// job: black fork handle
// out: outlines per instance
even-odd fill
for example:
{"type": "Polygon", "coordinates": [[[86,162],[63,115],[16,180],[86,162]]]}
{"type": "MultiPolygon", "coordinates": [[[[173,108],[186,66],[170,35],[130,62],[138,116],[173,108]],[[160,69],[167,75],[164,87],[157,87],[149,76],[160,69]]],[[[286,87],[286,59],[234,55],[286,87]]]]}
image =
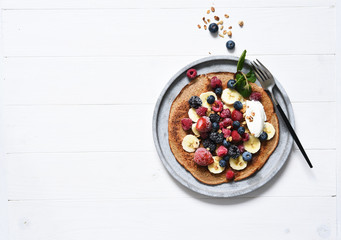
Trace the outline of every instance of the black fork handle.
{"type": "Polygon", "coordinates": [[[277,102],[276,106],[280,113],[282,118],[284,121],[296,143],[304,157],[308,164],[310,168],[313,168],[313,166],[310,161],[303,147],[294,130],[285,114],[280,105],[277,102]]]}

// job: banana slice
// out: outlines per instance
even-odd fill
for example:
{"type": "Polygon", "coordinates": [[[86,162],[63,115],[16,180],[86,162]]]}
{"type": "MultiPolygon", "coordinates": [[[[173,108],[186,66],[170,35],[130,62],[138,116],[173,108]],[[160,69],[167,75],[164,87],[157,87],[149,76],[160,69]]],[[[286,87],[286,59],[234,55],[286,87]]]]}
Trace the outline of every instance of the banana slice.
{"type": "Polygon", "coordinates": [[[200,117],[196,112],[196,109],[192,108],[190,108],[188,112],[188,115],[190,119],[194,122],[197,122],[200,117]]]}
{"type": "Polygon", "coordinates": [[[229,163],[231,168],[235,170],[241,170],[246,168],[247,164],[247,162],[243,160],[242,156],[240,155],[238,158],[234,159],[235,158],[230,158],[229,163]]]}
{"type": "Polygon", "coordinates": [[[217,97],[215,93],[211,91],[203,93],[200,96],[201,101],[202,99],[202,106],[208,108],[209,111],[211,108],[211,103],[210,105],[207,101],[207,98],[211,95],[213,95],[217,101],[217,97]]]}
{"type": "Polygon", "coordinates": [[[259,151],[259,150],[261,146],[260,140],[257,138],[251,135],[249,135],[249,140],[246,142],[244,142],[244,146],[245,150],[253,154],[259,151]]]}
{"type": "Polygon", "coordinates": [[[196,123],[193,123],[192,126],[192,130],[195,136],[198,137],[200,136],[200,132],[196,129],[196,123]]]}
{"type": "Polygon", "coordinates": [[[221,98],[224,103],[228,105],[230,105],[234,104],[235,101],[239,101],[243,103],[244,103],[244,99],[241,94],[239,94],[236,90],[227,88],[222,93],[221,98]]]}
{"type": "Polygon", "coordinates": [[[208,165],[208,168],[210,172],[214,174],[218,174],[224,171],[225,167],[221,167],[219,164],[219,162],[222,158],[217,156],[213,156],[214,162],[212,164],[208,165]]]}
{"type": "Polygon", "coordinates": [[[185,136],[182,142],[182,146],[185,151],[188,152],[193,152],[199,147],[200,143],[199,139],[195,136],[190,134],[185,136]]]}
{"type": "Polygon", "coordinates": [[[274,126],[270,123],[269,122],[265,122],[264,125],[264,129],[262,130],[268,134],[268,136],[267,140],[270,140],[274,136],[276,131],[275,130],[274,126]]]}

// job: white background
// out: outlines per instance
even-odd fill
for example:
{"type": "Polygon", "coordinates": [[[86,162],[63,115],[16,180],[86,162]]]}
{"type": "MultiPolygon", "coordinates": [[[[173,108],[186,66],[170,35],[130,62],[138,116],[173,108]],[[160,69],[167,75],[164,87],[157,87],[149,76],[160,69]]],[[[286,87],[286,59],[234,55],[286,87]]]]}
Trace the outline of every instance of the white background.
{"type": "Polygon", "coordinates": [[[119,239],[206,239],[211,238],[246,239],[340,239],[340,198],[340,183],[341,166],[338,162],[340,129],[338,125],[340,100],[340,38],[336,41],[336,25],[340,26],[335,0],[269,0],[255,1],[221,0],[213,2],[218,15],[229,14],[236,50],[229,53],[225,47],[226,38],[212,38],[208,32],[196,27],[211,5],[211,1],[180,1],[130,0],[124,1],[92,0],[2,0],[1,5],[1,39],[0,190],[0,239],[30,240],[119,239]],[[277,77],[291,98],[295,114],[297,132],[315,168],[310,170],[296,146],[286,165],[270,183],[253,193],[233,199],[213,199],[190,192],[172,179],[161,164],[153,145],[151,123],[154,104],[164,85],[181,67],[201,57],[218,54],[238,55],[246,48],[250,59],[259,58],[277,77]],[[244,20],[245,25],[242,29],[237,26],[238,20],[244,20]]]}

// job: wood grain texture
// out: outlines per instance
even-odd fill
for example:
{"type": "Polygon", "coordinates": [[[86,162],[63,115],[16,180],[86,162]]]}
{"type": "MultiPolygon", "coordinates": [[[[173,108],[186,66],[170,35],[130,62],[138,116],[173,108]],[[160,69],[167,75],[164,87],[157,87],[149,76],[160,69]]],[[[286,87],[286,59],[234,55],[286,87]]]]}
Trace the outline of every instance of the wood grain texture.
{"type": "Polygon", "coordinates": [[[143,238],[154,239],[177,239],[180,234],[182,239],[210,239],[215,232],[216,224],[228,222],[228,224],[224,224],[224,233],[233,239],[249,239],[256,234],[258,239],[336,239],[336,217],[335,210],[336,198],[316,197],[311,198],[301,197],[292,198],[288,197],[239,199],[198,199],[194,198],[174,199],[128,199],[93,201],[44,201],[10,202],[10,225],[11,239],[31,240],[29,239],[68,240],[81,239],[85,240],[96,239],[139,239],[143,238]],[[211,226],[207,228],[207,221],[211,222],[211,226]]]}
{"type": "MultiPolygon", "coordinates": [[[[100,10],[48,10],[44,11],[36,10],[4,11],[3,16],[5,20],[3,26],[4,56],[90,56],[165,55],[202,55],[210,53],[214,54],[228,54],[225,45],[227,38],[211,37],[208,31],[197,28],[197,24],[202,22],[202,9],[102,9],[100,10]]],[[[315,7],[313,8],[247,8],[242,11],[238,9],[230,9],[229,25],[233,25],[233,38],[237,43],[234,54],[238,55],[246,48],[250,54],[335,54],[335,9],[328,7],[315,7]],[[242,29],[237,25],[241,18],[246,24],[242,29]],[[293,40],[294,44],[289,44],[283,39],[293,40]]],[[[229,9],[222,8],[220,16],[229,9]]]]}

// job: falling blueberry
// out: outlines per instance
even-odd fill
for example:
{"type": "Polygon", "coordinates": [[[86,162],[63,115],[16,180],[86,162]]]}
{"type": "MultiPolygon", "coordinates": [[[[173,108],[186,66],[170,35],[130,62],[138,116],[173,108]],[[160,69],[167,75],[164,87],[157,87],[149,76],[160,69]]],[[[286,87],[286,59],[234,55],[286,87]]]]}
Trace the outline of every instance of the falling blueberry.
{"type": "Polygon", "coordinates": [[[215,23],[211,23],[209,26],[209,31],[212,33],[216,33],[218,30],[218,25],[215,23]]]}
{"type": "Polygon", "coordinates": [[[234,49],[235,45],[235,42],[231,40],[229,40],[228,42],[227,40],[226,47],[231,50],[234,49]]]}

